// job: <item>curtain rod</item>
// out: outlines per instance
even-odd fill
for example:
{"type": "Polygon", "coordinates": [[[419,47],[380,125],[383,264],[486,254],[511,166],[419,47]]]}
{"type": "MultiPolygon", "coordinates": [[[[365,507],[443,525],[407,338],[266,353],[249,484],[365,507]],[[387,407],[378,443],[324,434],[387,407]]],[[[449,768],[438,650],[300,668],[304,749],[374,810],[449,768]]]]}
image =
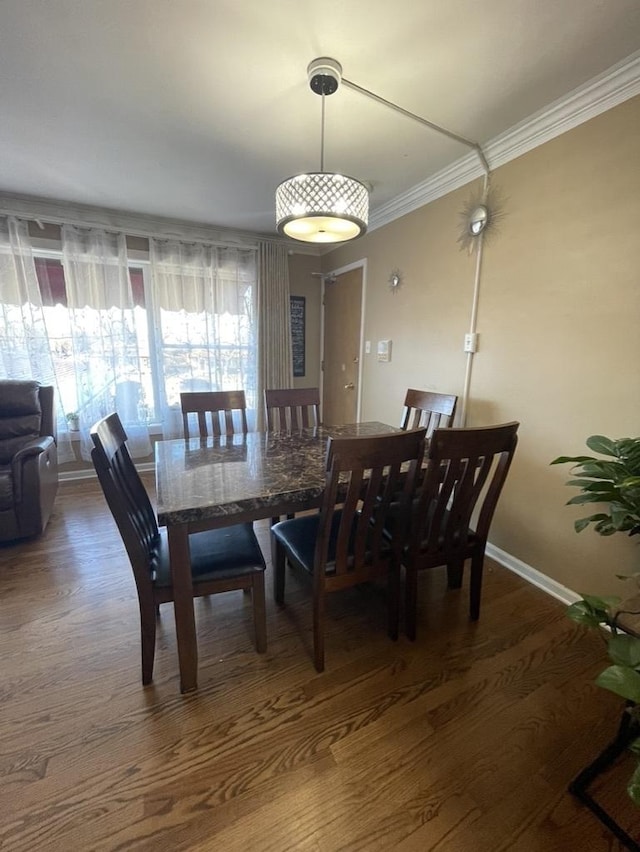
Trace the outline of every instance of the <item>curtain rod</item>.
{"type": "Polygon", "coordinates": [[[189,242],[199,242],[221,247],[256,249],[260,242],[283,244],[289,247],[289,243],[278,237],[231,231],[200,223],[192,223],[181,220],[171,220],[139,214],[87,207],[41,199],[9,197],[0,193],[0,215],[9,216],[35,222],[41,228],[44,223],[125,232],[126,236],[162,239],[177,239],[189,242]]]}

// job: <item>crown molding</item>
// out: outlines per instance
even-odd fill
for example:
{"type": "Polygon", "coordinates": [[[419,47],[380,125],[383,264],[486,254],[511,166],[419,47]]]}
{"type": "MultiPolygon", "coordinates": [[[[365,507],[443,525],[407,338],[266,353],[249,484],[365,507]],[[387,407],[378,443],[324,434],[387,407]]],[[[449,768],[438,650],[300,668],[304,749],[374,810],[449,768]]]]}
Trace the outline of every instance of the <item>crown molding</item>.
{"type": "MultiPolygon", "coordinates": [[[[514,126],[482,146],[492,171],[501,166],[635,96],[640,94],[640,50],[602,74],[514,126]]],[[[485,176],[476,154],[471,152],[423,182],[371,212],[368,230],[372,231],[445,195],[477,178],[485,176]]]]}

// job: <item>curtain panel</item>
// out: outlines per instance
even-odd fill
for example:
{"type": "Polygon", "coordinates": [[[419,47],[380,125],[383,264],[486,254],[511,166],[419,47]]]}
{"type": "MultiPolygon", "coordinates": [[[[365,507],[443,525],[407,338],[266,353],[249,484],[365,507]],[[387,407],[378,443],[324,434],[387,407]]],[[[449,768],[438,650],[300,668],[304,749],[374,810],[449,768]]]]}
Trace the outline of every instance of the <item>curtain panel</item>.
{"type": "Polygon", "coordinates": [[[83,458],[90,459],[90,425],[115,409],[125,424],[132,457],[150,455],[149,424],[161,424],[164,437],[181,436],[180,392],[191,390],[245,390],[250,428],[263,427],[263,390],[292,385],[288,260],[287,248],[268,240],[255,247],[231,247],[173,239],[149,238],[150,262],[128,260],[125,235],[98,228],[61,225],[61,251],[33,253],[26,221],[0,216],[0,377],[35,379],[56,388],[60,462],[75,461],[72,440],[79,441],[83,458]],[[80,430],[75,432],[72,415],[79,415],[80,430]]]}
{"type": "Polygon", "coordinates": [[[60,365],[64,376],[63,400],[67,406],[74,404],[80,415],[80,443],[82,459],[91,460],[92,442],[89,433],[91,425],[112,411],[117,410],[127,432],[129,453],[135,458],[147,457],[152,451],[148,426],[151,392],[147,350],[145,342],[146,312],[134,303],[124,234],[106,232],[100,229],[82,229],[64,224],[61,229],[63,270],[68,308],[59,317],[59,333],[68,338],[70,363],[60,365]]]}
{"type": "Polygon", "coordinates": [[[39,381],[43,385],[52,385],[55,390],[58,440],[58,461],[63,463],[75,460],[75,454],[68,435],[64,411],[60,403],[61,397],[59,380],[55,367],[49,330],[50,324],[42,299],[26,222],[8,217],[0,219],[0,377],[8,379],[31,379],[39,381]]]}
{"type": "Polygon", "coordinates": [[[263,429],[265,423],[263,399],[265,390],[291,387],[293,383],[293,374],[290,317],[290,290],[288,264],[288,251],[284,245],[268,241],[260,241],[258,249],[258,391],[261,403],[259,407],[258,428],[263,429]]]}
{"type": "Polygon", "coordinates": [[[245,390],[250,428],[254,428],[257,396],[256,335],[256,307],[257,273],[255,250],[172,240],[150,239],[150,272],[157,331],[156,346],[157,372],[162,378],[160,390],[162,410],[163,433],[165,437],[181,436],[180,392],[187,391],[245,390]]]}

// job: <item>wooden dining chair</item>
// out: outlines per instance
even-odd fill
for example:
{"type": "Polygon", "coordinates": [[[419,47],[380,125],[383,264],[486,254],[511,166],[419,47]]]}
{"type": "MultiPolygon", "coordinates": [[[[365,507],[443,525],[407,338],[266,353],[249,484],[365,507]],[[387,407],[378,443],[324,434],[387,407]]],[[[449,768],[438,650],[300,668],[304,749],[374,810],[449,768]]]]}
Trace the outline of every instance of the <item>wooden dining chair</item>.
{"type": "MultiPolygon", "coordinates": [[[[123,541],[132,567],[137,590],[141,622],[142,682],[146,685],[152,681],[155,652],[156,620],[160,605],[174,600],[166,532],[158,528],[155,515],[144,486],[131,459],[126,445],[127,435],[116,412],[95,423],[90,432],[93,441],[92,460],[102,489],[123,541]]],[[[245,523],[190,535],[191,567],[194,597],[241,589],[251,589],[256,647],[258,652],[266,652],[266,623],[264,585],[265,562],[251,523],[245,523]]]]}
{"type": "MultiPolygon", "coordinates": [[[[319,388],[287,388],[285,389],[265,389],[264,393],[267,429],[271,431],[281,431],[294,432],[304,428],[318,427],[320,420],[319,411],[320,403],[319,388]]],[[[275,515],[271,520],[272,526],[281,519],[275,515]]],[[[288,518],[292,518],[295,516],[289,513],[288,518]]]]}
{"type": "Polygon", "coordinates": [[[448,427],[453,425],[458,397],[453,395],[424,391],[413,389],[407,389],[401,421],[401,429],[414,429],[425,426],[428,439],[435,429],[448,427]]]}
{"type": "Polygon", "coordinates": [[[264,393],[267,425],[268,431],[297,431],[301,429],[318,426],[320,421],[320,397],[318,388],[288,388],[286,389],[265,389],[264,393]]]}
{"type": "Polygon", "coordinates": [[[446,565],[449,588],[461,588],[465,560],[470,559],[470,618],[476,621],[479,616],[484,557],[490,525],[515,452],[519,423],[511,422],[502,425],[474,428],[443,428],[435,430],[429,441],[426,472],[412,510],[412,528],[408,546],[403,550],[402,561],[405,567],[405,604],[406,632],[410,639],[416,638],[418,571],[446,565]],[[476,519],[472,528],[472,516],[476,519]]]}
{"type": "Polygon", "coordinates": [[[207,438],[209,434],[208,420],[211,427],[211,435],[218,436],[224,434],[247,433],[246,401],[244,389],[231,391],[217,391],[183,392],[180,396],[184,434],[185,439],[190,439],[189,414],[196,414],[200,438],[207,438]],[[236,429],[233,412],[237,412],[237,417],[240,422],[240,428],[236,429]]]}
{"type": "Polygon", "coordinates": [[[388,575],[388,633],[394,640],[398,633],[400,585],[400,557],[408,527],[416,477],[424,450],[425,429],[372,437],[328,438],[325,486],[320,511],[280,522],[271,528],[275,601],[284,604],[285,562],[313,577],[313,639],[315,668],[319,672],[324,670],[325,596],[329,593],[388,575]],[[387,534],[386,518],[393,504],[396,520],[392,535],[387,534]]]}

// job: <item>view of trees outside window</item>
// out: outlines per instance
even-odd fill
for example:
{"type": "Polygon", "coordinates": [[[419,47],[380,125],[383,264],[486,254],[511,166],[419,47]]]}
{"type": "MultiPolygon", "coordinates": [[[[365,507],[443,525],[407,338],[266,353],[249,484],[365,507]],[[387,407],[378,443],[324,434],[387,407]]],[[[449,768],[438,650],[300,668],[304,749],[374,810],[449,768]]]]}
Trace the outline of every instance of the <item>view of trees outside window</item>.
{"type": "Polygon", "coordinates": [[[160,310],[161,346],[160,360],[163,366],[163,381],[168,406],[180,405],[180,392],[185,391],[246,389],[248,408],[255,408],[256,364],[255,353],[256,349],[252,305],[252,288],[245,292],[245,313],[240,315],[179,312],[160,310]]]}
{"type": "Polygon", "coordinates": [[[19,313],[14,318],[5,313],[7,327],[16,322],[21,329],[21,339],[28,335],[30,352],[42,349],[42,358],[51,359],[59,396],[59,404],[66,415],[76,411],[85,426],[116,409],[123,421],[144,424],[161,422],[166,408],[179,406],[181,390],[219,390],[245,388],[249,407],[255,407],[256,357],[254,310],[255,287],[246,286],[240,314],[158,310],[158,317],[149,316],[146,304],[142,269],[131,267],[130,274],[135,308],[67,308],[63,269],[59,259],[38,258],[36,267],[43,303],[41,311],[33,312],[33,323],[25,306],[6,309],[19,313]]]}

